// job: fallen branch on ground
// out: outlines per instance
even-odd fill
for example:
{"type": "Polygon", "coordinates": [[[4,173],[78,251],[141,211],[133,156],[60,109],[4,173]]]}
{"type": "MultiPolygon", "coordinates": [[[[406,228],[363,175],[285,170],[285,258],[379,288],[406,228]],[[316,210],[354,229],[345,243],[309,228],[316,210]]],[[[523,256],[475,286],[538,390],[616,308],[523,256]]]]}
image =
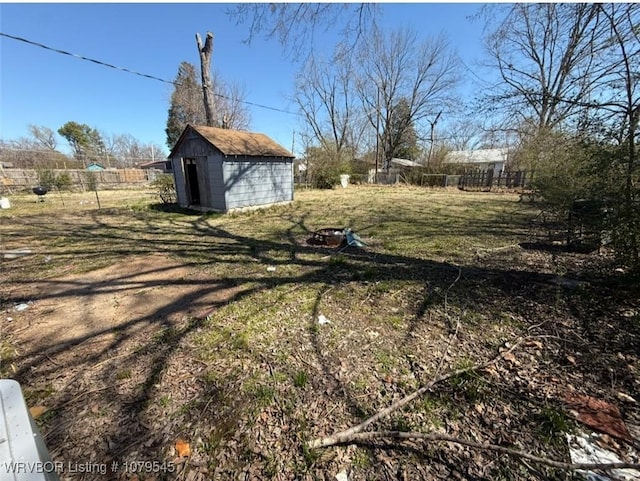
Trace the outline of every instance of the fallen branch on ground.
{"type": "Polygon", "coordinates": [[[358,425],[328,437],[312,440],[307,446],[312,449],[344,444],[369,441],[379,439],[418,439],[429,442],[450,442],[469,447],[473,449],[498,452],[555,468],[566,470],[588,470],[599,471],[617,469],[633,469],[640,470],[640,464],[634,463],[568,463],[538,456],[526,452],[488,443],[481,443],[457,438],[443,434],[428,434],[416,432],[385,431],[363,432],[364,428],[407,404],[417,397],[429,390],[436,384],[460,374],[481,370],[494,364],[529,338],[529,337],[521,339],[506,351],[502,352],[487,362],[452,371],[437,377],[416,391],[372,416],[358,425]]]}
{"type": "Polygon", "coordinates": [[[497,452],[529,460],[539,464],[543,464],[552,467],[565,470],[600,470],[623,469],[635,469],[640,470],[640,464],[634,463],[568,463],[554,460],[533,455],[529,453],[501,446],[488,443],[481,443],[457,438],[442,434],[427,434],[416,432],[382,431],[373,432],[355,433],[350,436],[349,442],[360,442],[381,439],[418,439],[430,442],[444,441],[458,444],[470,447],[474,449],[497,452]]]}
{"type": "Polygon", "coordinates": [[[309,448],[314,448],[327,447],[338,444],[342,444],[353,439],[354,434],[361,432],[364,428],[378,420],[390,414],[394,411],[404,406],[429,390],[436,384],[458,375],[483,369],[494,364],[506,354],[511,352],[523,342],[527,338],[523,338],[514,344],[511,348],[506,351],[501,353],[489,361],[471,366],[454,370],[439,376],[429,382],[421,388],[372,416],[358,425],[336,434],[324,438],[312,440],[309,444],[309,448]]]}

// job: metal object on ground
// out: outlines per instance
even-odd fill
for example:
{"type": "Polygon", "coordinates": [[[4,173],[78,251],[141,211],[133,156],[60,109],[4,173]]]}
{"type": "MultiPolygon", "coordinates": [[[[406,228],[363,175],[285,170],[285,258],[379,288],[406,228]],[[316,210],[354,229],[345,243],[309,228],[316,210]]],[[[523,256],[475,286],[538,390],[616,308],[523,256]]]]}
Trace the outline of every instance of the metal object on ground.
{"type": "Polygon", "coordinates": [[[309,244],[314,245],[332,247],[338,247],[346,245],[346,241],[344,232],[342,228],[325,228],[315,231],[313,234],[307,241],[309,244]]]}
{"type": "Polygon", "coordinates": [[[569,211],[568,222],[567,245],[570,250],[582,252],[591,252],[599,249],[602,244],[602,237],[605,226],[605,222],[608,211],[607,206],[605,201],[598,199],[578,199],[573,202],[569,211]]]}
{"type": "Polygon", "coordinates": [[[356,247],[365,247],[367,244],[354,232],[349,228],[324,228],[314,232],[312,237],[307,239],[307,243],[311,245],[346,248],[347,246],[356,247]]]}
{"type": "Polygon", "coordinates": [[[32,189],[33,193],[37,195],[40,202],[44,202],[44,197],[48,192],[49,191],[46,187],[38,186],[32,189]]]}

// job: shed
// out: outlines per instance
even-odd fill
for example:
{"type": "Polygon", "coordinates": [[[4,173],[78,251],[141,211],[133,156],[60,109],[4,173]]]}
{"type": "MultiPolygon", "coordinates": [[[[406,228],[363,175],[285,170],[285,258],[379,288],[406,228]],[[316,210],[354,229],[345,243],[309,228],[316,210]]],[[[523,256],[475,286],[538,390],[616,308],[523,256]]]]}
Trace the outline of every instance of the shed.
{"type": "Polygon", "coordinates": [[[96,162],[91,162],[91,163],[87,165],[86,169],[89,171],[97,172],[100,171],[104,171],[105,169],[103,165],[99,164],[96,162]]]}
{"type": "Polygon", "coordinates": [[[486,149],[459,151],[453,151],[448,153],[443,163],[453,163],[462,165],[470,168],[482,170],[492,170],[495,176],[505,169],[509,155],[509,149],[505,148],[497,148],[493,149],[486,149]]]}
{"type": "Polygon", "coordinates": [[[169,155],[173,170],[178,205],[202,211],[215,211],[226,212],[231,210],[289,202],[293,201],[293,154],[264,134],[201,126],[187,125],[169,155]]]}
{"type": "Polygon", "coordinates": [[[140,164],[138,167],[141,169],[155,169],[160,170],[164,173],[172,173],[172,164],[170,160],[162,160],[160,161],[152,161],[140,164]]]}

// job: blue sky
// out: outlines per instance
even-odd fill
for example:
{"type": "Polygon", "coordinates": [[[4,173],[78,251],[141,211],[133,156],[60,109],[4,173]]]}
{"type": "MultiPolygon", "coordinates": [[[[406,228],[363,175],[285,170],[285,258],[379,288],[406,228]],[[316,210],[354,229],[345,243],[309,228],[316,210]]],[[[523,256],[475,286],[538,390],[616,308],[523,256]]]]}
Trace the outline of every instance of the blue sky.
{"type": "MultiPolygon", "coordinates": [[[[174,80],[180,62],[187,61],[199,66],[195,37],[197,31],[203,38],[208,30],[214,33],[213,65],[225,81],[237,81],[244,85],[248,101],[287,110],[295,110],[288,100],[298,66],[284,55],[278,42],[258,37],[249,45],[242,42],[248,35],[248,25],[238,25],[225,14],[230,4],[210,3],[180,4],[155,3],[133,4],[5,4],[0,4],[0,31],[60,49],[168,80],[174,80]]],[[[28,124],[44,126],[56,130],[69,120],[87,124],[109,134],[129,133],[143,142],[153,142],[166,148],[164,131],[172,85],[105,67],[53,52],[0,36],[0,139],[9,140],[28,136],[28,124]]],[[[481,45],[482,23],[467,19],[481,8],[481,4],[414,4],[381,4],[380,25],[384,28],[413,27],[424,37],[444,33],[467,66],[476,71],[475,65],[482,53],[481,45]]],[[[291,148],[294,130],[299,130],[300,117],[250,106],[251,130],[266,133],[287,148],[291,148]]],[[[315,45],[330,50],[336,37],[335,31],[321,34],[315,45]]],[[[61,148],[66,142],[60,138],[61,148]]]]}

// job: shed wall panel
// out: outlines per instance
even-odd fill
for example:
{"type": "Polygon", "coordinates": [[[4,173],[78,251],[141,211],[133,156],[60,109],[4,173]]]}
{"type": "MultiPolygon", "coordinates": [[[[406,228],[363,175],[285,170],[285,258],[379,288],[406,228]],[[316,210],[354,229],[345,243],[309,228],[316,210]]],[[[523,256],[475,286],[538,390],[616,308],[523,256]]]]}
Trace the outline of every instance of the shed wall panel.
{"type": "Polygon", "coordinates": [[[292,159],[280,160],[255,161],[223,161],[223,175],[225,183],[226,199],[226,210],[231,209],[289,201],[293,200],[292,165],[292,159]]]}
{"type": "Polygon", "coordinates": [[[208,157],[208,167],[209,203],[205,206],[219,211],[223,211],[227,210],[225,200],[224,186],[222,166],[222,157],[218,155],[208,157]]]}

